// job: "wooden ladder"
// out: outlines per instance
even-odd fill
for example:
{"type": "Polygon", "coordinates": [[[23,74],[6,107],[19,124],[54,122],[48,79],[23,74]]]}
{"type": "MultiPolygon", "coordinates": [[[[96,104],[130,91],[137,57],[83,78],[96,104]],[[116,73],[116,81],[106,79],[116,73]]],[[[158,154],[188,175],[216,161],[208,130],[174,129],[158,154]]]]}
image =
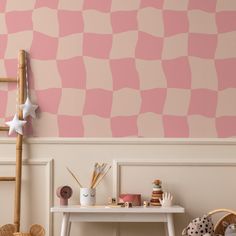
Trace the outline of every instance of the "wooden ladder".
{"type": "MultiPolygon", "coordinates": [[[[20,231],[20,223],[21,201],[21,190],[22,168],[22,153],[23,135],[17,134],[16,141],[16,164],[15,177],[0,177],[0,181],[15,181],[15,189],[14,210],[14,219],[15,231],[18,232],[20,231]]],[[[24,99],[26,74],[26,53],[24,50],[20,50],[18,54],[18,79],[16,78],[0,78],[0,82],[13,82],[18,83],[18,105],[19,105],[24,103],[24,99]]],[[[18,118],[23,121],[23,115],[22,111],[18,106],[17,110],[18,118]]],[[[9,127],[4,126],[0,126],[0,131],[9,131],[9,127]]]]}

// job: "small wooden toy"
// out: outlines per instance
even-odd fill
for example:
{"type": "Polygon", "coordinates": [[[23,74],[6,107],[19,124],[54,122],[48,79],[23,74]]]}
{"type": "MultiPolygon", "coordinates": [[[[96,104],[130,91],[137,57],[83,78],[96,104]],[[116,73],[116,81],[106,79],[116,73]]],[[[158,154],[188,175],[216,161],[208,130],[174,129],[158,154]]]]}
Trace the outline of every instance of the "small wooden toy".
{"type": "Polygon", "coordinates": [[[117,203],[117,206],[124,207],[125,207],[125,203],[121,202],[123,203],[117,203]]]}
{"type": "Polygon", "coordinates": [[[108,200],[108,205],[116,205],[116,198],[109,197],[108,200]]]}
{"type": "Polygon", "coordinates": [[[150,202],[146,201],[143,201],[143,207],[149,207],[150,206],[150,202]]]}
{"type": "Polygon", "coordinates": [[[64,206],[68,205],[68,200],[72,195],[73,192],[71,187],[69,186],[62,186],[58,188],[56,192],[58,197],[60,198],[60,205],[64,206]]]}
{"type": "Polygon", "coordinates": [[[116,198],[112,198],[111,201],[112,204],[116,204],[116,198]]]}
{"type": "Polygon", "coordinates": [[[133,204],[132,206],[132,202],[125,202],[125,207],[128,208],[132,208],[133,204]]]}
{"type": "Polygon", "coordinates": [[[150,205],[155,206],[161,206],[160,199],[162,199],[162,195],[163,193],[161,184],[161,180],[157,179],[153,181],[153,187],[152,196],[150,201],[150,205]]]}

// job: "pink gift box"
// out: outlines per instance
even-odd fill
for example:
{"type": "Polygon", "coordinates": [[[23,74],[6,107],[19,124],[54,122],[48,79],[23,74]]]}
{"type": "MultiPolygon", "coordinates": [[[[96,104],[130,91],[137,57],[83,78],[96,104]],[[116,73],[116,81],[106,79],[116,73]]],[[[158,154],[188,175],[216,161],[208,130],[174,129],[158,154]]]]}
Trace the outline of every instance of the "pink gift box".
{"type": "Polygon", "coordinates": [[[120,194],[119,199],[119,203],[131,202],[133,206],[141,206],[141,194],[120,194]]]}

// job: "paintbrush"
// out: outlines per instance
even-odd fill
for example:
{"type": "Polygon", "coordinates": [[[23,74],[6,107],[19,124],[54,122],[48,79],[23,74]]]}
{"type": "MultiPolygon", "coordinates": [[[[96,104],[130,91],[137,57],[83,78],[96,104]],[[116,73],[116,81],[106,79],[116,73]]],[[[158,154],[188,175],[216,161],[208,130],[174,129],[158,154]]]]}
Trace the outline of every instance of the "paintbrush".
{"type": "Polygon", "coordinates": [[[99,175],[100,167],[99,163],[96,163],[96,164],[93,174],[93,178],[90,186],[92,189],[92,185],[93,186],[95,181],[96,181],[97,176],[99,175]]]}
{"type": "Polygon", "coordinates": [[[110,165],[106,171],[104,171],[104,172],[101,176],[99,180],[97,181],[93,187],[94,188],[96,188],[102,180],[106,175],[111,168],[111,167],[110,165]]]}
{"type": "Polygon", "coordinates": [[[90,186],[92,186],[96,172],[96,171],[98,164],[99,163],[95,163],[94,166],[92,177],[90,186]]]}
{"type": "Polygon", "coordinates": [[[76,181],[79,185],[80,187],[81,189],[82,187],[82,186],[78,179],[71,170],[67,167],[66,167],[68,171],[76,181]]]}
{"type": "Polygon", "coordinates": [[[100,171],[101,167],[98,163],[95,170],[95,174],[93,180],[91,184],[91,189],[94,184],[95,184],[96,180],[98,177],[100,173],[100,171]]]}
{"type": "Polygon", "coordinates": [[[96,183],[101,175],[104,171],[105,167],[106,169],[107,164],[106,163],[102,163],[104,164],[98,166],[98,170],[96,175],[95,176],[95,177],[91,186],[93,189],[93,187],[96,183]]]}

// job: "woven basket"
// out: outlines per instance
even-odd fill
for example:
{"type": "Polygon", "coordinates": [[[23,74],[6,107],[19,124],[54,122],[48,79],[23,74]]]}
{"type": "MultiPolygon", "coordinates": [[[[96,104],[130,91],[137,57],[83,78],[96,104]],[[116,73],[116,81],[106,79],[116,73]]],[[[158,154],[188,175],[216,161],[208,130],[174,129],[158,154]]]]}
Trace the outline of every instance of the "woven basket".
{"type": "Polygon", "coordinates": [[[224,216],[219,219],[215,225],[215,226],[214,230],[216,235],[224,235],[225,233],[226,228],[223,224],[223,222],[227,222],[229,224],[236,223],[236,211],[235,211],[228,209],[217,209],[213,211],[208,213],[209,216],[212,216],[219,213],[227,213],[224,216]]]}

